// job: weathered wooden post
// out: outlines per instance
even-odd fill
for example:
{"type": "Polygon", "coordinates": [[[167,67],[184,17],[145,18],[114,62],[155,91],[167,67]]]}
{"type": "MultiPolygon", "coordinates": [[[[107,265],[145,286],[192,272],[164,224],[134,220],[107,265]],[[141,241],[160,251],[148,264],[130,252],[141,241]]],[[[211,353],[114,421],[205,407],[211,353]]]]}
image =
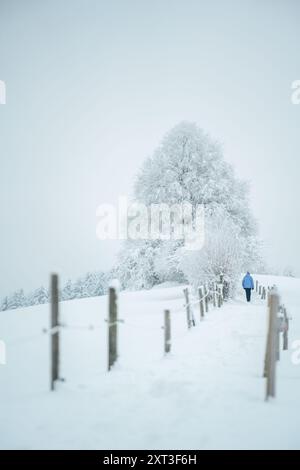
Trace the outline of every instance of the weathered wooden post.
{"type": "Polygon", "coordinates": [[[198,290],[199,299],[200,313],[200,319],[203,319],[204,317],[204,290],[202,285],[198,290]]]}
{"type": "Polygon", "coordinates": [[[268,317],[268,323],[267,338],[265,354],[264,368],[263,377],[267,378],[267,360],[269,344],[269,320],[270,312],[269,314],[270,305],[271,291],[272,290],[268,291],[267,299],[268,317]]]}
{"type": "Polygon", "coordinates": [[[117,324],[118,320],[117,301],[117,291],[116,287],[109,287],[109,308],[108,331],[108,370],[110,370],[116,361],[118,357],[117,342],[117,324]]]}
{"type": "Polygon", "coordinates": [[[224,279],[224,274],[221,274],[220,277],[221,294],[221,305],[223,305],[223,303],[226,297],[226,289],[225,284],[226,286],[226,281],[224,279]]]}
{"type": "Polygon", "coordinates": [[[208,313],[209,309],[209,301],[208,297],[209,291],[207,285],[207,283],[204,287],[205,303],[205,312],[208,313]]]}
{"type": "Polygon", "coordinates": [[[289,324],[289,320],[287,316],[286,308],[283,309],[284,317],[284,322],[283,339],[283,350],[288,350],[288,334],[289,324]]]}
{"type": "Polygon", "coordinates": [[[276,360],[279,361],[280,359],[280,336],[281,326],[280,322],[281,320],[277,315],[277,321],[276,338],[276,360]]]}
{"type": "Polygon", "coordinates": [[[165,354],[169,353],[171,350],[171,327],[170,312],[169,310],[165,310],[164,313],[164,348],[165,354]]]}
{"type": "Polygon", "coordinates": [[[59,335],[59,303],[58,280],[58,274],[52,274],[51,277],[51,327],[50,331],[51,339],[50,341],[51,345],[51,376],[50,383],[51,391],[55,391],[55,383],[59,378],[59,356],[60,352],[59,335]]]}
{"type": "Polygon", "coordinates": [[[255,289],[257,293],[258,289],[258,280],[256,280],[256,289],[255,289]]]}
{"type": "Polygon", "coordinates": [[[215,281],[212,285],[213,291],[213,297],[212,295],[213,303],[213,307],[216,307],[217,302],[216,299],[216,284],[215,281]]]}
{"type": "Polygon", "coordinates": [[[188,288],[185,288],[183,292],[184,292],[186,305],[187,323],[188,328],[191,328],[192,324],[193,326],[191,311],[189,300],[189,292],[188,288]]]}
{"type": "Polygon", "coordinates": [[[260,284],[259,286],[259,295],[261,296],[262,291],[262,287],[260,284]]]}
{"type": "Polygon", "coordinates": [[[261,299],[264,300],[266,299],[266,290],[264,286],[262,289],[262,292],[261,299]]]}
{"type": "Polygon", "coordinates": [[[218,300],[218,307],[220,308],[222,304],[222,299],[221,290],[220,286],[217,286],[218,300]]]}
{"type": "Polygon", "coordinates": [[[275,398],[276,386],[276,339],[278,327],[278,320],[279,295],[275,289],[270,292],[269,309],[269,320],[268,331],[267,346],[265,362],[265,374],[267,378],[266,391],[266,401],[270,396],[275,398]]]}

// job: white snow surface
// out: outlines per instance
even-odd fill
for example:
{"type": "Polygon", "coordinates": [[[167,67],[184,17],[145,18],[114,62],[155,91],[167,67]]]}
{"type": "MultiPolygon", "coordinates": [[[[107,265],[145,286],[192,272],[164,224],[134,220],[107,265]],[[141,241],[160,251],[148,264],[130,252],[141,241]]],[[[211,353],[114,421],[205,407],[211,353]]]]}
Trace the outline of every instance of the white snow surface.
{"type": "Polygon", "coordinates": [[[58,384],[55,392],[49,392],[50,352],[49,334],[41,332],[49,326],[49,304],[12,311],[0,312],[0,339],[6,343],[7,365],[0,365],[0,449],[300,449],[300,366],[291,362],[293,340],[300,339],[300,279],[257,275],[255,279],[267,286],[275,283],[292,319],[290,323],[289,351],[281,351],[281,358],[277,368],[277,397],[265,403],[265,381],[262,377],[266,338],[267,316],[266,302],[254,294],[252,304],[246,304],[242,290],[234,301],[227,302],[221,309],[212,308],[201,322],[198,305],[193,306],[197,326],[187,331],[182,286],[164,287],[147,291],[119,293],[119,317],[125,321],[118,326],[119,346],[119,360],[111,371],[107,373],[107,314],[108,300],[106,296],[65,302],[61,303],[61,322],[66,325],[61,331],[61,377],[66,380],[58,384]],[[171,309],[172,351],[166,358],[163,353],[163,310],[171,309]]]}

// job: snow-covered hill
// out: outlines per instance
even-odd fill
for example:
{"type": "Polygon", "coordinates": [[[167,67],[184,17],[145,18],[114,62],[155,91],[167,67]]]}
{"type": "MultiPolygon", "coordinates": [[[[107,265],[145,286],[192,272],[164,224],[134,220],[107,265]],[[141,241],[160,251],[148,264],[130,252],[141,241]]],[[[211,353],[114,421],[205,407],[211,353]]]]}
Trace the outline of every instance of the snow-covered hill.
{"type": "Polygon", "coordinates": [[[187,332],[182,286],[169,287],[130,293],[121,293],[119,301],[119,315],[125,322],[119,326],[119,362],[111,372],[107,373],[107,297],[102,297],[61,303],[61,322],[66,325],[61,334],[61,376],[66,380],[59,384],[56,392],[49,392],[49,335],[41,332],[49,323],[49,306],[47,305],[0,313],[0,339],[5,341],[7,350],[7,366],[0,365],[0,417],[1,423],[0,448],[36,448],[133,449],[141,448],[152,449],[201,449],[300,448],[300,413],[298,404],[300,393],[300,365],[293,364],[291,360],[293,341],[300,339],[300,279],[265,276],[255,276],[264,285],[276,284],[292,319],[290,323],[290,351],[282,352],[278,370],[277,399],[264,403],[265,382],[262,374],[266,335],[266,303],[255,296],[251,305],[246,305],[242,291],[237,299],[218,309],[211,310],[201,323],[197,304],[193,309],[198,325],[187,332]],[[163,311],[166,307],[171,310],[172,326],[172,353],[166,358],[163,354],[163,311]]]}

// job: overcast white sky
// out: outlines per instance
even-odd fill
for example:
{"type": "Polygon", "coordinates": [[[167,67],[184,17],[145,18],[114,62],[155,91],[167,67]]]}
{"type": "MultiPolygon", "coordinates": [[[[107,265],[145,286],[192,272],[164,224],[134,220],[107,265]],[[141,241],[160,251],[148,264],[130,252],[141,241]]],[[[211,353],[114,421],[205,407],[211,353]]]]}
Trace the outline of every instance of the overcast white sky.
{"type": "Polygon", "coordinates": [[[145,157],[151,153],[166,131],[183,119],[194,121],[223,143],[225,158],[235,166],[238,175],[251,181],[251,200],[254,213],[259,222],[261,236],[265,239],[271,264],[277,266],[292,265],[300,275],[299,173],[300,141],[300,105],[291,105],[291,83],[300,77],[300,2],[296,0],[150,0],[26,0],[0,0],[0,77],[7,85],[7,104],[0,105],[1,213],[0,252],[1,272],[0,296],[20,287],[30,289],[48,281],[49,271],[58,270],[64,278],[74,278],[91,270],[111,267],[118,243],[98,241],[96,237],[96,207],[103,202],[114,202],[120,194],[130,193],[135,174],[145,157]]]}

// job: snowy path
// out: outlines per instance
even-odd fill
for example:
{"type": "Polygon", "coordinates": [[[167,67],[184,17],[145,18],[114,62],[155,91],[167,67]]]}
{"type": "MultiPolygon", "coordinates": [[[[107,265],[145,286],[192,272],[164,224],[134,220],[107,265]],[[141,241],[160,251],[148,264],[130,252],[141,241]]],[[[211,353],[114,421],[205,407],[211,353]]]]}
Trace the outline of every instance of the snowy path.
{"type": "MultiPolygon", "coordinates": [[[[300,415],[298,407],[300,392],[300,367],[291,363],[291,351],[283,353],[278,369],[278,397],[272,402],[264,403],[265,384],[262,374],[266,332],[266,304],[256,297],[250,305],[245,304],[243,296],[220,309],[211,310],[203,321],[190,331],[186,331],[184,312],[172,313],[172,355],[164,358],[162,354],[162,310],[167,307],[175,310],[182,305],[182,287],[122,294],[120,301],[121,317],[125,319],[125,324],[120,326],[120,361],[111,374],[106,374],[106,327],[91,331],[72,329],[63,332],[62,373],[66,380],[55,393],[48,393],[48,338],[38,336],[42,327],[47,325],[47,306],[11,312],[0,313],[1,338],[24,337],[26,333],[36,334],[36,339],[28,342],[8,342],[8,365],[0,368],[0,382],[1,392],[0,415],[1,423],[0,448],[87,448],[126,449],[146,448],[150,449],[273,448],[300,448],[300,415]],[[18,319],[20,328],[19,333],[11,329],[18,319]]],[[[74,325],[91,324],[104,324],[107,299],[103,298],[64,303],[62,315],[65,322],[74,325]]],[[[300,337],[300,324],[298,317],[300,280],[277,278],[277,282],[293,319],[291,323],[291,341],[300,337]]],[[[196,305],[194,314],[199,317],[196,305]]],[[[268,277],[266,284],[273,281],[268,277]]]]}

